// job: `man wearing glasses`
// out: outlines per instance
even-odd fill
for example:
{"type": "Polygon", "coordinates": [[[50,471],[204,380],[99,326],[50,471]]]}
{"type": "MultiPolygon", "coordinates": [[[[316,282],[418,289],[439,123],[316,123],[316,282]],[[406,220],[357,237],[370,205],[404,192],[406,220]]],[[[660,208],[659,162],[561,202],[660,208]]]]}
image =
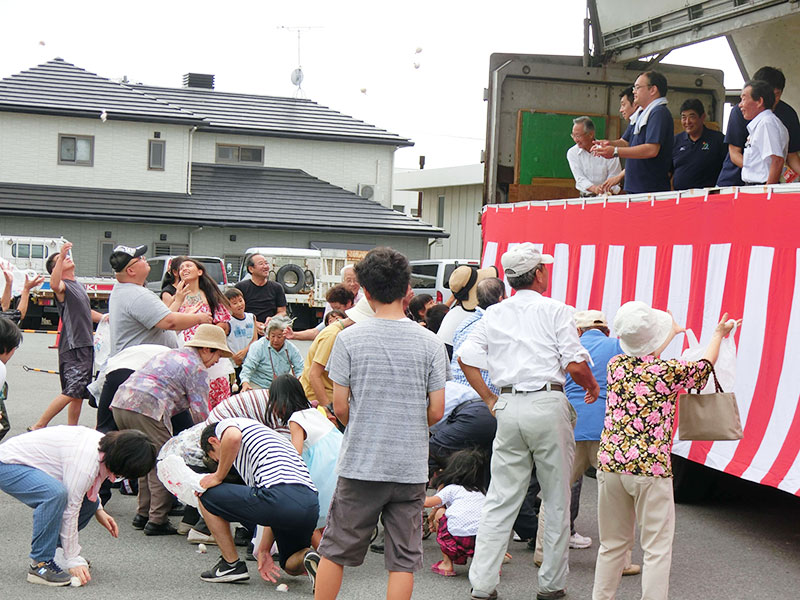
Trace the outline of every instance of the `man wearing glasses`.
{"type": "Polygon", "coordinates": [[[640,193],[666,191],[671,189],[669,173],[671,165],[674,130],[672,115],[666,105],[667,81],[662,73],[655,71],[646,71],[638,76],[633,88],[635,102],[642,110],[632,127],[628,128],[622,138],[613,141],[605,140],[597,140],[591,150],[594,155],[610,159],[617,157],[626,159],[625,188],[628,193],[640,193]]]}
{"type": "MultiPolygon", "coordinates": [[[[610,160],[591,154],[591,149],[595,141],[595,126],[592,120],[586,116],[582,116],[573,120],[573,125],[571,137],[575,143],[567,152],[567,159],[576,183],[575,187],[580,193],[581,197],[597,196],[602,194],[601,185],[611,177],[618,176],[622,172],[619,159],[614,157],[610,160]]],[[[614,194],[619,193],[620,187],[616,185],[609,190],[614,194]]]]}

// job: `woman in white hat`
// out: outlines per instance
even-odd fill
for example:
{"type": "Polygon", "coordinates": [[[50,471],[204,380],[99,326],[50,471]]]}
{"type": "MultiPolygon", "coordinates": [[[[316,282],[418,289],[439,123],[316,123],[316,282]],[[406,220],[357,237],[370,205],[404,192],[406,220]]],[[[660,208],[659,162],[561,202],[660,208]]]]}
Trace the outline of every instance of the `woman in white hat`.
{"type": "Polygon", "coordinates": [[[676,397],[681,390],[704,387],[717,359],[721,341],[734,328],[726,313],[716,328],[703,358],[695,363],[679,359],[661,359],[660,355],[676,335],[684,331],[667,312],[654,309],[639,301],[623,304],[615,316],[614,326],[624,353],[609,361],[606,413],[598,457],[598,520],[601,545],[596,565],[593,600],[614,599],[620,581],[627,551],[633,544],[635,519],[639,526],[644,554],[642,581],[642,600],[667,600],[675,517],[670,456],[676,397]]]}

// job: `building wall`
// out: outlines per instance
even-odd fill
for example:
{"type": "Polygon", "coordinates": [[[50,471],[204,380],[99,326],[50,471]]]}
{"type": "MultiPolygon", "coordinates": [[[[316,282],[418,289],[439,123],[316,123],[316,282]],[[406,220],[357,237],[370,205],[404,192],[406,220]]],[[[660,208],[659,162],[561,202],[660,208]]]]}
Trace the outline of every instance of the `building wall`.
{"type": "Polygon", "coordinates": [[[313,176],[353,192],[357,192],[359,184],[376,185],[377,192],[373,200],[391,208],[392,177],[395,147],[385,145],[321,141],[198,132],[193,136],[193,162],[216,163],[216,144],[264,146],[264,166],[270,167],[300,169],[313,176]]]}
{"type": "Polygon", "coordinates": [[[458,258],[477,259],[481,254],[481,231],[479,223],[479,216],[482,205],[482,185],[467,185],[424,189],[423,194],[422,213],[420,217],[423,221],[443,227],[450,234],[449,238],[437,240],[430,248],[430,259],[458,258]],[[445,196],[443,222],[439,221],[439,196],[445,196]]]}
{"type": "Polygon", "coordinates": [[[137,190],[180,193],[186,190],[189,126],[154,124],[95,119],[47,116],[0,112],[0,181],[15,183],[137,190]],[[59,151],[59,134],[94,136],[94,161],[92,166],[64,165],[58,163],[59,151]],[[156,131],[160,132],[160,139],[165,140],[165,170],[148,170],[148,140],[153,138],[156,131]]]}
{"type": "Polygon", "coordinates": [[[272,231],[238,228],[194,227],[174,225],[123,223],[66,219],[48,219],[0,216],[0,233],[7,235],[54,237],[62,236],[74,243],[73,252],[77,276],[95,276],[101,273],[100,264],[100,250],[103,243],[134,245],[145,244],[149,246],[147,257],[153,256],[154,243],[190,244],[190,254],[218,256],[241,256],[248,247],[261,246],[309,248],[311,242],[340,242],[357,244],[388,245],[407,255],[410,260],[427,258],[427,239],[418,237],[379,235],[356,235],[332,232],[294,231],[272,231]],[[160,241],[161,234],[166,234],[168,240],[160,241]],[[230,239],[231,235],[237,236],[235,242],[230,239]],[[110,232],[109,239],[104,236],[106,231],[110,232]]]}

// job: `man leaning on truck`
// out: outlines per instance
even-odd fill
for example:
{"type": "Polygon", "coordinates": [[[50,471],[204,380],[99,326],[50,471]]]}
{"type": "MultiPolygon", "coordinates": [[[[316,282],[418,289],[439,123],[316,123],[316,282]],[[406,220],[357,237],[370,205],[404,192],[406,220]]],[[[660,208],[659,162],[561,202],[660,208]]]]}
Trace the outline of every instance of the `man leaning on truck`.
{"type": "Polygon", "coordinates": [[[592,148],[592,154],[609,159],[616,157],[626,158],[625,181],[625,190],[630,193],[641,193],[671,190],[669,175],[671,165],[674,130],[672,115],[666,105],[667,81],[664,75],[657,71],[646,71],[639,75],[633,87],[635,102],[642,110],[632,127],[628,128],[622,138],[615,140],[598,140],[592,148]]]}

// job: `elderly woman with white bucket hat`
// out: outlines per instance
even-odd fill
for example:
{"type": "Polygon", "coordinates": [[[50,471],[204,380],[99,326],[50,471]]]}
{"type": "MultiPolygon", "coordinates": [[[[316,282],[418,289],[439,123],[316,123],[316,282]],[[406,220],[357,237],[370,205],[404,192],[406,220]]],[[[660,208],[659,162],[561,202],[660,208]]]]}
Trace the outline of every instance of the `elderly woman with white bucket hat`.
{"type": "Polygon", "coordinates": [[[600,547],[595,572],[593,600],[611,600],[615,597],[625,563],[626,553],[634,541],[634,517],[639,526],[643,551],[642,600],[667,600],[675,517],[670,456],[676,399],[680,390],[704,386],[717,359],[721,341],[734,327],[725,313],[716,328],[703,358],[695,363],[679,359],[661,359],[660,355],[676,335],[684,331],[667,312],[654,309],[642,302],[634,301],[623,305],[615,315],[614,327],[624,353],[609,361],[606,413],[598,457],[598,516],[600,547]]]}

